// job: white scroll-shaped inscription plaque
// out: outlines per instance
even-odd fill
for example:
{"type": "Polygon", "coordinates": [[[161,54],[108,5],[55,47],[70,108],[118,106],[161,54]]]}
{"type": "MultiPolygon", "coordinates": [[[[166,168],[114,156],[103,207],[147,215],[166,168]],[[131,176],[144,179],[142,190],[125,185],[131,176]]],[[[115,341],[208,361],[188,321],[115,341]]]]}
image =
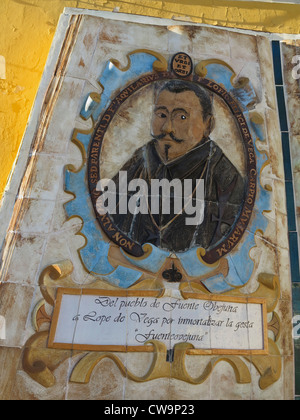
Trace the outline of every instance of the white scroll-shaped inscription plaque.
{"type": "Polygon", "coordinates": [[[194,347],[191,353],[201,354],[210,350],[212,354],[266,354],[268,350],[267,345],[267,326],[265,301],[261,299],[220,297],[215,295],[205,295],[191,294],[188,299],[168,297],[156,297],[155,293],[149,292],[115,292],[98,290],[58,289],[57,300],[53,316],[48,345],[54,348],[115,351],[151,351],[152,346],[146,345],[148,341],[155,340],[163,342],[169,350],[175,345],[182,342],[191,343],[194,347]]]}

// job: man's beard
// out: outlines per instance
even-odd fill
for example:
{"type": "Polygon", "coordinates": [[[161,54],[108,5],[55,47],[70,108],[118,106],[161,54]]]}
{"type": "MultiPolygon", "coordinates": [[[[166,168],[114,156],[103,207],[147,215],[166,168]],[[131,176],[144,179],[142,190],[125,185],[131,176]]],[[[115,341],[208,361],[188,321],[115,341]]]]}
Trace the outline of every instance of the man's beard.
{"type": "MultiPolygon", "coordinates": [[[[172,140],[178,144],[183,143],[184,141],[184,140],[176,138],[176,136],[171,132],[172,133],[168,133],[168,135],[172,140]]],[[[169,150],[171,147],[171,145],[169,144],[165,144],[164,148],[165,158],[167,162],[169,159],[169,150]]],[[[152,136],[157,142],[161,142],[166,136],[166,134],[162,133],[164,134],[158,135],[156,136],[152,134],[152,136]]],[[[167,141],[171,141],[169,140],[167,139],[167,141]]]]}

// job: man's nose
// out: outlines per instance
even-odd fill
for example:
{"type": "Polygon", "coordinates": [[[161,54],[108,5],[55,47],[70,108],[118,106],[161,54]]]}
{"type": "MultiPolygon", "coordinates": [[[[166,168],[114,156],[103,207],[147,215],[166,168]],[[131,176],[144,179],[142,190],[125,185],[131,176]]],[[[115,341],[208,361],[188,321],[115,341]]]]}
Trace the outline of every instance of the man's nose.
{"type": "Polygon", "coordinates": [[[162,127],[162,132],[166,134],[168,134],[172,132],[174,132],[173,126],[171,118],[166,118],[165,122],[162,127]]]}

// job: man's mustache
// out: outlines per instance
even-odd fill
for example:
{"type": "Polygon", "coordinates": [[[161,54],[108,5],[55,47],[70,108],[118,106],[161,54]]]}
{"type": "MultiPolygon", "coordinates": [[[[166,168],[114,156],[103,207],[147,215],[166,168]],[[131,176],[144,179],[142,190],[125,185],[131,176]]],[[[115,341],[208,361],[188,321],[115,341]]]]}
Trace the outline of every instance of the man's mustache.
{"type": "MultiPolygon", "coordinates": [[[[168,136],[174,141],[178,143],[180,143],[184,142],[184,140],[176,138],[172,132],[167,134],[169,135],[168,136]]],[[[165,135],[164,133],[160,135],[156,135],[156,136],[152,134],[152,135],[154,139],[159,141],[165,138],[166,137],[166,133],[165,135]]]]}

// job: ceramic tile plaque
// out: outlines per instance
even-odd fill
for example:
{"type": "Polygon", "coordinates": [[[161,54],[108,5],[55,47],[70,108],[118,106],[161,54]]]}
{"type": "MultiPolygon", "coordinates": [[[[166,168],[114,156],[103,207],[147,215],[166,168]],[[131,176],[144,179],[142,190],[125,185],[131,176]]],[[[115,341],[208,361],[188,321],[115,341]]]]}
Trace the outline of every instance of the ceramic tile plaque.
{"type": "Polygon", "coordinates": [[[78,289],[59,289],[57,299],[59,303],[54,312],[48,345],[54,348],[69,348],[91,350],[119,350],[146,351],[150,350],[143,344],[158,340],[166,345],[169,350],[179,343],[183,342],[192,344],[194,348],[193,354],[201,354],[211,348],[212,353],[231,354],[235,353],[242,354],[268,354],[267,333],[263,330],[266,325],[266,308],[264,302],[256,299],[237,299],[233,301],[225,298],[221,300],[219,296],[199,297],[192,295],[190,299],[183,301],[181,299],[145,296],[141,293],[123,294],[112,293],[108,295],[105,291],[86,291],[81,297],[78,289]]]}
{"type": "Polygon", "coordinates": [[[271,43],[267,36],[150,18],[68,9],[62,15],[5,202],[1,274],[0,317],[5,315],[5,334],[0,335],[0,345],[4,356],[14,349],[21,349],[21,363],[13,380],[12,395],[58,398],[63,389],[67,398],[104,399],[192,399],[290,399],[293,393],[284,381],[293,375],[291,293],[284,167],[274,79],[271,43]]]}

